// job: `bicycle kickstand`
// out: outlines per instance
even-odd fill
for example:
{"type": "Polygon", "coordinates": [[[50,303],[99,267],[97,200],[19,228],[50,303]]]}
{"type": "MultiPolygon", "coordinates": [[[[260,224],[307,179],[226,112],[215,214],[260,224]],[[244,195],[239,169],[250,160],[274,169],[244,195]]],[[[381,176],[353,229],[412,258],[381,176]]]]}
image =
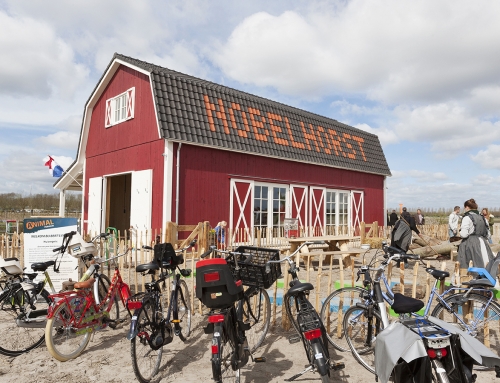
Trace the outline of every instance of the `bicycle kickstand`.
{"type": "Polygon", "coordinates": [[[313,368],[313,366],[310,366],[306,368],[306,369],[299,373],[287,379],[284,381],[291,382],[302,376],[304,374],[312,370],[313,368]]]}

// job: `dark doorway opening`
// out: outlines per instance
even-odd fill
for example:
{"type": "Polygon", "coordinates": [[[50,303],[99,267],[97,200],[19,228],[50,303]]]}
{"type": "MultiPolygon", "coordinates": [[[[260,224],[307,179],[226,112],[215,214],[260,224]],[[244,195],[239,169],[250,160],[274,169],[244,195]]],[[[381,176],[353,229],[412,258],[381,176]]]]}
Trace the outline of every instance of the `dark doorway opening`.
{"type": "Polygon", "coordinates": [[[130,229],[130,217],[131,195],[131,173],[109,177],[107,177],[106,194],[106,227],[111,227],[115,228],[123,233],[124,230],[130,229]]]}

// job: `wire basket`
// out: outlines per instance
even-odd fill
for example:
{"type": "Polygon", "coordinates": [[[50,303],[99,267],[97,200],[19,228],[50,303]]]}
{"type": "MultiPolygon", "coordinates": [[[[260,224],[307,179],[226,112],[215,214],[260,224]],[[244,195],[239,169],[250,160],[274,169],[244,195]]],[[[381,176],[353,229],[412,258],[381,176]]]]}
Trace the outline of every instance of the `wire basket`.
{"type": "MultiPolygon", "coordinates": [[[[280,251],[276,249],[272,249],[244,246],[240,246],[234,251],[237,252],[251,254],[253,255],[250,263],[244,263],[246,256],[236,256],[240,270],[240,277],[244,286],[253,286],[268,289],[281,275],[281,268],[280,263],[274,263],[270,264],[270,271],[266,274],[266,263],[270,260],[274,261],[279,260],[280,251]]],[[[228,262],[234,273],[235,271],[235,262],[231,258],[228,262]]]]}

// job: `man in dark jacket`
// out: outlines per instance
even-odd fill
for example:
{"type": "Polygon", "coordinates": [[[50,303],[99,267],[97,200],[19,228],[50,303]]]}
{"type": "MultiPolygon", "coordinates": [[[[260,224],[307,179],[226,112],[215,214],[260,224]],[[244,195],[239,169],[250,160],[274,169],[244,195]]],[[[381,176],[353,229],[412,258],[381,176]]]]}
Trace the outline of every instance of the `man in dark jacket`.
{"type": "Polygon", "coordinates": [[[395,210],[392,210],[392,212],[389,217],[389,220],[388,225],[390,226],[394,226],[396,223],[398,219],[398,217],[395,210]]]}
{"type": "MultiPolygon", "coordinates": [[[[395,247],[400,249],[406,253],[409,249],[411,243],[412,235],[412,231],[416,232],[418,236],[420,233],[416,226],[415,220],[407,210],[404,206],[401,218],[395,224],[391,234],[391,246],[395,247]]],[[[405,259],[405,265],[407,262],[405,259]]],[[[399,261],[398,264],[399,267],[399,261]]]]}

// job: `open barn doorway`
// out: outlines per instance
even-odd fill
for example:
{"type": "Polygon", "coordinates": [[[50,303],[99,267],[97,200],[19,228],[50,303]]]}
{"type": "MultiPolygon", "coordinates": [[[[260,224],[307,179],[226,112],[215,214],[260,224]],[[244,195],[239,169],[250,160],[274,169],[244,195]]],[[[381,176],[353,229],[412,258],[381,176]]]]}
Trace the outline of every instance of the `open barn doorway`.
{"type": "Polygon", "coordinates": [[[130,172],[126,174],[106,177],[107,182],[106,189],[106,227],[112,227],[122,232],[122,233],[130,228],[131,187],[132,176],[130,172]]]}

